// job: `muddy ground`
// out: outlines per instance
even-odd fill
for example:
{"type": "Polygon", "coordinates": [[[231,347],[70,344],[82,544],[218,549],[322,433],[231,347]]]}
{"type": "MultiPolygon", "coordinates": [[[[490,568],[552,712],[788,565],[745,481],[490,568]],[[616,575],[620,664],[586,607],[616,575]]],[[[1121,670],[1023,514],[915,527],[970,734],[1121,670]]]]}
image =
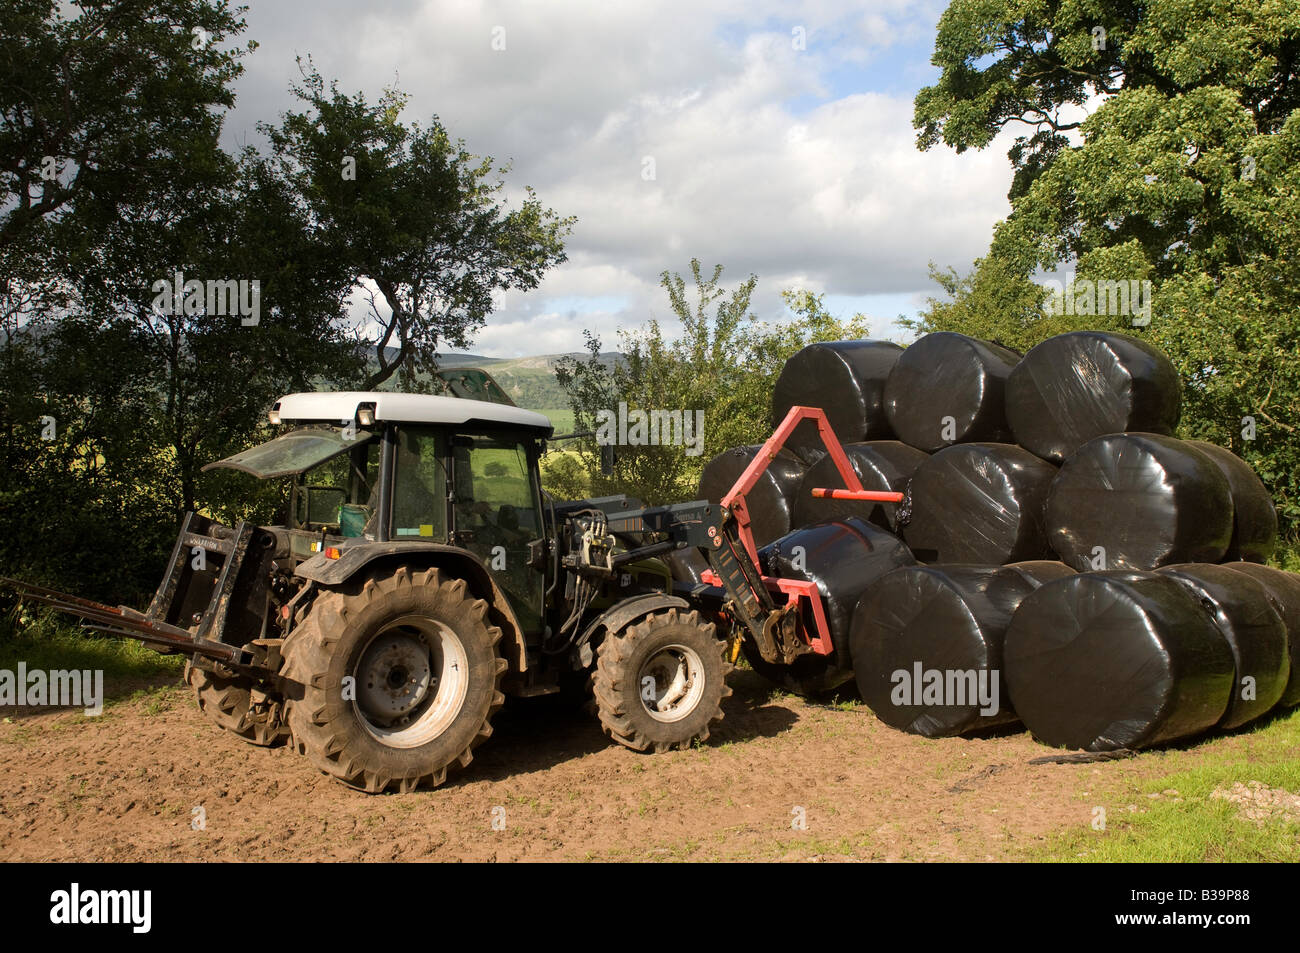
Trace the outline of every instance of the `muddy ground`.
{"type": "MultiPolygon", "coordinates": [[[[544,698],[510,705],[496,717],[494,736],[445,787],[412,795],[363,796],[318,774],[289,748],[256,748],[206,722],[174,678],[161,678],[92,719],[70,712],[13,713],[0,724],[0,857],[10,860],[454,860],[477,861],[622,859],[873,860],[1004,860],[1031,853],[1059,830],[1088,825],[1101,788],[1171,770],[1158,755],[1094,764],[1028,764],[1050,752],[1023,732],[978,739],[928,740],[890,730],[861,705],[821,706],[778,691],[751,671],[734,674],[735,694],[724,705],[726,718],[703,746],[687,751],[644,756],[607,743],[593,718],[544,698]]],[[[107,686],[111,695],[136,686],[107,686]]]]}

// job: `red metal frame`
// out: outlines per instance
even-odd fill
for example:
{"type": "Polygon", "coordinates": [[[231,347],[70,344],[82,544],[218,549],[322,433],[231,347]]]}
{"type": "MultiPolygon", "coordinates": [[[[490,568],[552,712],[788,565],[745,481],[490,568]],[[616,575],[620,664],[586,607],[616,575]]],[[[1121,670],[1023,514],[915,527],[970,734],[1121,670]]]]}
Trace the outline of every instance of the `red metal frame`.
{"type": "MultiPolygon", "coordinates": [[[[902,493],[864,490],[823,410],[815,407],[793,406],[721,502],[736,520],[737,534],[754,566],[760,565],[747,504],[747,495],[783,447],[798,424],[809,419],[815,421],[819,435],[847,489],[813,488],[814,497],[886,502],[902,502],[902,493]]],[[[812,581],[787,579],[763,575],[762,579],[769,591],[783,593],[789,601],[807,600],[817,632],[811,634],[801,625],[800,630],[816,654],[829,655],[834,649],[820,592],[812,581]]],[[[711,569],[702,573],[702,580],[709,585],[722,585],[721,581],[711,569]]]]}

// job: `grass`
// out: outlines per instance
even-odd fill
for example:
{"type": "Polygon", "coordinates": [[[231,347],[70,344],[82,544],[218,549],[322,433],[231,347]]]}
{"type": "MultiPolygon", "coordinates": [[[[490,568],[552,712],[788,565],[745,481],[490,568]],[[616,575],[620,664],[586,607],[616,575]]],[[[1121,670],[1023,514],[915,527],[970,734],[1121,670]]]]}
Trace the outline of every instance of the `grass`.
{"type": "Polygon", "coordinates": [[[161,655],[135,641],[89,635],[78,626],[47,616],[39,616],[28,624],[8,619],[0,627],[0,668],[14,671],[20,661],[30,670],[77,669],[103,671],[106,679],[137,679],[168,675],[181,676],[185,657],[177,655],[161,655]]]}
{"type": "Polygon", "coordinates": [[[1293,793],[1300,792],[1300,709],[1244,733],[1206,741],[1191,749],[1171,751],[1164,756],[1187,767],[1149,780],[1133,781],[1093,792],[1088,801],[1106,809],[1105,830],[1095,830],[1087,823],[1049,838],[1024,856],[1024,860],[1106,862],[1300,862],[1300,819],[1272,818],[1259,821],[1242,818],[1238,804],[1211,796],[1216,789],[1229,789],[1237,782],[1256,782],[1293,793]]]}

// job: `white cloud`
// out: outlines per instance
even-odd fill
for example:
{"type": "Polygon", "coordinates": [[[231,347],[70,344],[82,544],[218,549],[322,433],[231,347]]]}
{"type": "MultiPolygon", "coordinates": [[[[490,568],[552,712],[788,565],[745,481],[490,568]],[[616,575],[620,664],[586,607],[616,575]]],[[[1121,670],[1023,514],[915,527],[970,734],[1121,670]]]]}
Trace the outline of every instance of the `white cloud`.
{"type": "Polygon", "coordinates": [[[612,344],[614,328],[667,313],[657,276],[665,269],[686,272],[691,256],[726,265],[728,279],[761,276],[755,308],[766,319],[780,315],[779,289],[798,284],[845,299],[892,300],[933,291],[926,272],[929,260],[962,268],[986,249],[992,224],[1005,214],[1010,173],[1003,143],[959,157],[943,147],[924,154],[915,149],[911,96],[873,65],[905,49],[905,72],[925,67],[940,6],[897,1],[790,4],[772,0],[641,4],[391,1],[365,7],[324,0],[307,16],[264,1],[249,11],[250,35],[261,44],[242,83],[239,109],[229,124],[233,138],[285,108],[294,52],[311,52],[323,74],[373,98],[395,78],[412,99],[406,118],[420,121],[434,113],[474,151],[514,160],[511,186],[533,185],[544,203],[579,220],[568,245],[570,261],[554,270],[534,293],[507,295],[505,307],[478,336],[475,351],[503,356],[580,348],[582,327],[592,327],[612,344]],[[791,27],[807,30],[807,51],[792,49],[791,27]],[[491,50],[494,26],[505,27],[506,50],[491,50]],[[654,158],[654,181],[642,179],[647,155],[654,158]],[[610,298],[628,303],[610,310],[610,298]]]}

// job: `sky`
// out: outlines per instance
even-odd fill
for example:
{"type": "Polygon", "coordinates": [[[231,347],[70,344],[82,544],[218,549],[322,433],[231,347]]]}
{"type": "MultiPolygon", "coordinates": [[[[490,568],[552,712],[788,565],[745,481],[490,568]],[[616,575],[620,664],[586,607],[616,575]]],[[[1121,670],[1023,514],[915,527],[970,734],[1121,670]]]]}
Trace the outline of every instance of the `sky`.
{"type": "Polygon", "coordinates": [[[759,279],[751,310],[767,322],[789,318],[779,292],[796,287],[822,293],[832,313],[869,315],[873,335],[907,339],[893,320],[916,312],[939,288],[928,276],[930,262],[964,272],[987,248],[994,223],[1006,215],[1011,170],[1001,138],[983,152],[918,151],[912,126],[913,96],[939,76],[929,61],[942,4],[925,0],[820,0],[804,3],[767,0],[658,0],[654,3],[574,0],[316,0],[248,0],[246,37],[259,43],[236,86],[237,103],[226,124],[227,145],[258,144],[257,121],[274,119],[293,105],[288,86],[299,77],[295,56],[310,56],[324,77],[373,102],[394,83],[410,97],[403,120],[425,122],[434,115],[475,154],[511,162],[507,193],[517,198],[530,185],[545,206],[578,220],[566,243],[568,261],[552,269],[534,291],[507,293],[474,341],[473,353],[499,358],[579,350],[587,328],[616,350],[618,333],[656,317],[670,331],[674,323],[659,279],[664,270],[688,275],[691,257],[722,266],[727,288],[755,273],[759,279]]]}

